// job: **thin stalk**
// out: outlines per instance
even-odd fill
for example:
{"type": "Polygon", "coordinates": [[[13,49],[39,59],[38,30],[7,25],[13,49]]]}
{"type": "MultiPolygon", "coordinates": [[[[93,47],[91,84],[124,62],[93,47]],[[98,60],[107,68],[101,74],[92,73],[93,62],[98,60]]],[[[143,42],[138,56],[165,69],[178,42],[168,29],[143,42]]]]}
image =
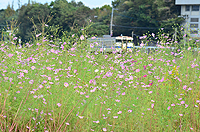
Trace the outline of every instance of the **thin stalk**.
{"type": "Polygon", "coordinates": [[[63,121],[59,127],[57,131],[58,132],[67,118],[69,116],[76,106],[79,102],[80,102],[81,98],[77,103],[68,114],[63,121]]]}

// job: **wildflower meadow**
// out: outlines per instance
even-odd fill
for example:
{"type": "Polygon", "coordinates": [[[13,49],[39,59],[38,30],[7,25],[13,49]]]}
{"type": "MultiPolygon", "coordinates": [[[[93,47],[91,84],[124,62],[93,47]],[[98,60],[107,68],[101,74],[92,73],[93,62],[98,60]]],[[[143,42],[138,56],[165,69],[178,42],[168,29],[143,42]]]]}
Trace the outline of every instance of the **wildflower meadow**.
{"type": "MultiPolygon", "coordinates": [[[[170,50],[170,44],[167,44],[158,42],[159,49],[149,53],[142,52],[142,47],[136,50],[131,49],[127,52],[118,53],[114,51],[110,54],[102,54],[100,51],[90,52],[91,46],[98,43],[91,43],[87,41],[87,34],[78,35],[74,34],[63,39],[49,40],[52,36],[46,37],[37,33],[36,40],[32,43],[25,43],[23,46],[19,45],[15,46],[17,38],[15,37],[14,33],[10,33],[11,41],[0,41],[0,131],[17,131],[21,132],[30,131],[41,132],[39,131],[52,132],[70,132],[75,131],[86,132],[90,131],[127,132],[132,131],[136,132],[145,131],[159,132],[166,131],[200,131],[200,74],[199,70],[200,62],[200,52],[197,48],[195,52],[192,46],[185,47],[175,50],[170,50]]],[[[85,32],[85,29],[80,30],[85,32]]]]}

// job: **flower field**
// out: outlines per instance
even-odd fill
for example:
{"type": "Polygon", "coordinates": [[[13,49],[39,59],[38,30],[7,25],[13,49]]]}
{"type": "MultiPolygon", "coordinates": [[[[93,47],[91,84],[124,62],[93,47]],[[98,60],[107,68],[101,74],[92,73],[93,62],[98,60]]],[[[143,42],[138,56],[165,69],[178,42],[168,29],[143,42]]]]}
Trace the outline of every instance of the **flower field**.
{"type": "Polygon", "coordinates": [[[107,131],[111,132],[134,131],[150,131],[154,132],[167,131],[200,131],[200,74],[199,70],[200,66],[200,51],[192,52],[191,47],[178,50],[179,54],[166,48],[157,50],[149,55],[140,51],[142,48],[133,53],[131,52],[125,53],[99,54],[98,52],[92,53],[88,52],[87,48],[80,48],[79,45],[83,44],[84,36],[81,36],[80,40],[72,47],[65,49],[65,43],[60,42],[61,49],[52,42],[50,47],[48,41],[44,41],[39,40],[35,46],[28,44],[23,48],[17,47],[0,42],[0,113],[0,127],[1,131],[18,131],[22,132],[27,131],[42,131],[49,132],[78,131],[82,132],[87,131],[107,131]]]}

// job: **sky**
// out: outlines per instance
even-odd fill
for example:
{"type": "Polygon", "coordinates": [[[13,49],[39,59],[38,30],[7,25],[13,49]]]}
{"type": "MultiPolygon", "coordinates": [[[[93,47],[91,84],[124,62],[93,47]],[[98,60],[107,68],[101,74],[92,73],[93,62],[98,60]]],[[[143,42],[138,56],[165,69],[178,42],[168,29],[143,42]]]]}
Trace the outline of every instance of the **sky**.
{"type": "MultiPolygon", "coordinates": [[[[74,0],[77,2],[81,1],[83,2],[85,6],[87,6],[91,8],[100,7],[106,4],[109,5],[111,5],[111,1],[113,0],[74,0]]],[[[0,9],[6,9],[8,4],[9,2],[11,6],[12,4],[12,2],[13,0],[0,0],[0,9]]],[[[33,1],[44,4],[45,3],[49,3],[50,5],[51,1],[55,1],[53,0],[33,0],[33,1]]],[[[14,0],[14,7],[15,10],[18,9],[18,0],[14,0]]],[[[20,0],[22,6],[23,5],[26,3],[28,3],[28,0],[20,0]]],[[[69,2],[71,2],[71,0],[66,0],[69,2]]]]}

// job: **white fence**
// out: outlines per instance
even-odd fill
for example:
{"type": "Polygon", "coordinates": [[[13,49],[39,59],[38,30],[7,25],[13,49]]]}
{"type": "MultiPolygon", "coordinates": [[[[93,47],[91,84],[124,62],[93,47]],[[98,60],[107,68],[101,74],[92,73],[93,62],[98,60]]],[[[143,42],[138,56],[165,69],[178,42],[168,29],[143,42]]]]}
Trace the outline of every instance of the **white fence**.
{"type": "MultiPolygon", "coordinates": [[[[91,46],[91,51],[100,51],[100,48],[102,53],[108,52],[111,52],[115,50],[119,52],[122,51],[122,45],[120,46],[116,46],[116,40],[113,36],[112,38],[101,38],[91,39],[87,39],[89,40],[89,44],[94,46],[91,46]]],[[[144,47],[138,46],[134,46],[132,47],[126,47],[126,50],[132,49],[132,51],[135,51],[136,49],[140,49],[144,51],[145,52],[150,53],[148,52],[152,51],[162,48],[162,47],[154,46],[142,46],[144,47]]],[[[170,47],[167,49],[173,50],[177,48],[174,47],[170,47]]],[[[200,51],[200,48],[194,48],[194,51],[200,51]]],[[[163,48],[167,48],[165,47],[163,47],[163,48]]]]}

